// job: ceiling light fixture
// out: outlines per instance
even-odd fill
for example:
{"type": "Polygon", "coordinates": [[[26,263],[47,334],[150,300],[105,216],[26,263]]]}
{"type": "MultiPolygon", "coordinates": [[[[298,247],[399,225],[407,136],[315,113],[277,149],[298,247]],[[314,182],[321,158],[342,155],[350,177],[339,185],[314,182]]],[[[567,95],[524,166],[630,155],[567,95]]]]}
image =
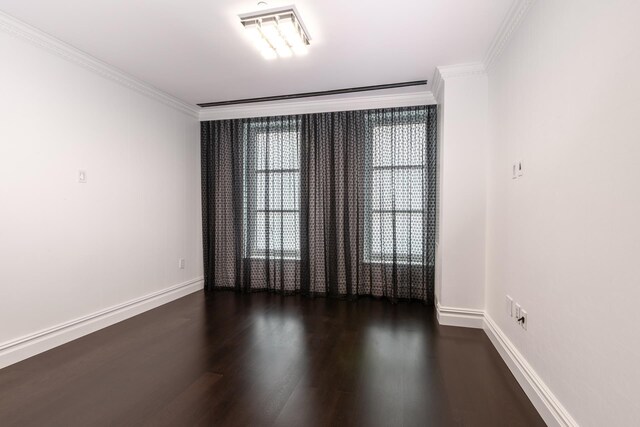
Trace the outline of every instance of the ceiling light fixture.
{"type": "Polygon", "coordinates": [[[303,55],[307,53],[311,38],[294,5],[239,15],[240,20],[249,36],[262,55],[265,59],[286,58],[296,55],[303,55]]]}

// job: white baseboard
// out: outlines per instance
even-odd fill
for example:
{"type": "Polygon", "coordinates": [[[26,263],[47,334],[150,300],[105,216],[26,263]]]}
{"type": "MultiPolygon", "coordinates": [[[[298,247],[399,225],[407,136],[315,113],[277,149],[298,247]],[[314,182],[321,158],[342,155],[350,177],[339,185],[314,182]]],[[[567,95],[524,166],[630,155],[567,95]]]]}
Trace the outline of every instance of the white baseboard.
{"type": "Polygon", "coordinates": [[[440,325],[483,329],[533,404],[544,420],[549,426],[568,427],[578,427],[577,423],[533,369],[529,363],[486,312],[482,310],[442,306],[436,301],[436,310],[438,321],[440,325]]]}
{"type": "Polygon", "coordinates": [[[199,277],[161,290],[64,323],[0,344],[0,369],[101,329],[172,301],[202,289],[203,285],[203,278],[199,277]]]}
{"type": "Polygon", "coordinates": [[[452,326],[472,328],[482,329],[483,325],[484,311],[475,309],[467,309],[443,306],[436,302],[436,313],[439,324],[447,326],[452,326]]]}
{"type": "Polygon", "coordinates": [[[546,423],[550,426],[573,427],[578,425],[568,412],[533,369],[524,357],[516,348],[492,319],[485,312],[484,319],[484,330],[523,389],[546,423]]]}

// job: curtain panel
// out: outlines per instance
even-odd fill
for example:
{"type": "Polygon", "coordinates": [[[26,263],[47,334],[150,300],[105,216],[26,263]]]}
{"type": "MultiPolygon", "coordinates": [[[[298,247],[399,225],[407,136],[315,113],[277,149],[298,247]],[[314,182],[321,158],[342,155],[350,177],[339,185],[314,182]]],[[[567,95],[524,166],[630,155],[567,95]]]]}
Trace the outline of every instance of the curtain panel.
{"type": "Polygon", "coordinates": [[[391,299],[416,299],[433,304],[436,225],[437,155],[435,106],[413,107],[201,122],[203,237],[205,285],[206,290],[266,291],[350,298],[364,295],[391,299]]]}

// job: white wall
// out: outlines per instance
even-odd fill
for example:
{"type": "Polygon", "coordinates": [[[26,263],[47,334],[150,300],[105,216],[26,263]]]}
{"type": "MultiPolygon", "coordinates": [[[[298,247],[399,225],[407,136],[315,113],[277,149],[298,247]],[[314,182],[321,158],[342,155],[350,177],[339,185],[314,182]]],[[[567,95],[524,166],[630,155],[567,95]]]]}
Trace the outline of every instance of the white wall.
{"type": "Polygon", "coordinates": [[[440,67],[443,88],[439,92],[439,136],[440,176],[439,231],[436,280],[436,297],[441,306],[467,310],[484,310],[485,274],[486,171],[487,163],[487,75],[481,72],[483,68],[477,64],[463,67],[440,67]]]}
{"type": "Polygon", "coordinates": [[[489,74],[490,147],[487,244],[486,310],[579,424],[585,426],[635,426],[640,424],[640,337],[637,310],[640,299],[640,29],[640,5],[639,1],[538,0],[489,74]],[[504,300],[508,293],[528,311],[529,328],[525,332],[505,313],[504,300]],[[524,162],[524,177],[514,181],[510,176],[510,163],[520,157],[524,162]]]}
{"type": "Polygon", "coordinates": [[[0,69],[0,345],[27,335],[202,276],[199,158],[199,124],[196,118],[129,89],[25,41],[0,31],[1,64],[0,69]],[[87,170],[88,184],[78,184],[78,169],[87,170]],[[186,258],[186,269],[178,270],[178,258],[186,258]]]}

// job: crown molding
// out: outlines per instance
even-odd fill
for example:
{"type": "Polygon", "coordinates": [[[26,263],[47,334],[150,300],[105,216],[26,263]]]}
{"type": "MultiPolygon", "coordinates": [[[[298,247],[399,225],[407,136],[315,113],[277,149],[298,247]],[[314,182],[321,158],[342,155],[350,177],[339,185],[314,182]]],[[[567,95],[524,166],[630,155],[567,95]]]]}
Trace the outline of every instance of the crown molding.
{"type": "Polygon", "coordinates": [[[328,112],[347,111],[427,105],[435,104],[436,100],[431,92],[424,90],[411,92],[379,94],[364,92],[360,95],[321,97],[310,99],[300,99],[288,101],[282,101],[204,108],[200,110],[200,121],[219,120],[243,118],[276,116],[328,112]]]}
{"type": "Polygon", "coordinates": [[[484,59],[485,68],[488,70],[492,67],[497,59],[501,54],[511,38],[519,27],[527,13],[536,0],[514,0],[503,21],[487,52],[486,53],[484,59]]]}
{"type": "Polygon", "coordinates": [[[438,67],[436,67],[432,80],[432,85],[431,89],[435,99],[436,99],[439,104],[443,102],[443,98],[442,97],[443,93],[442,92],[444,88],[443,83],[443,79],[440,72],[438,67]]]}
{"type": "Polygon", "coordinates": [[[99,75],[184,113],[197,118],[200,108],[187,103],[121,71],[114,67],[60,40],[5,13],[0,10],[0,31],[21,39],[95,73],[99,75]]]}
{"type": "Polygon", "coordinates": [[[437,67],[434,73],[432,80],[431,88],[435,98],[440,102],[442,93],[444,80],[448,78],[461,77],[484,74],[491,68],[503,51],[513,35],[519,27],[535,0],[514,0],[491,43],[489,48],[485,55],[483,62],[437,67]]]}
{"type": "Polygon", "coordinates": [[[466,64],[461,64],[446,66],[440,66],[435,69],[432,81],[432,91],[435,98],[438,102],[442,102],[442,91],[444,88],[444,83],[447,79],[480,75],[484,75],[486,73],[486,69],[483,63],[468,63],[466,64]]]}
{"type": "Polygon", "coordinates": [[[450,78],[465,77],[476,75],[480,75],[485,74],[486,70],[484,64],[479,62],[477,63],[471,63],[461,64],[446,66],[441,66],[437,67],[436,71],[440,76],[443,81],[450,78]]]}

